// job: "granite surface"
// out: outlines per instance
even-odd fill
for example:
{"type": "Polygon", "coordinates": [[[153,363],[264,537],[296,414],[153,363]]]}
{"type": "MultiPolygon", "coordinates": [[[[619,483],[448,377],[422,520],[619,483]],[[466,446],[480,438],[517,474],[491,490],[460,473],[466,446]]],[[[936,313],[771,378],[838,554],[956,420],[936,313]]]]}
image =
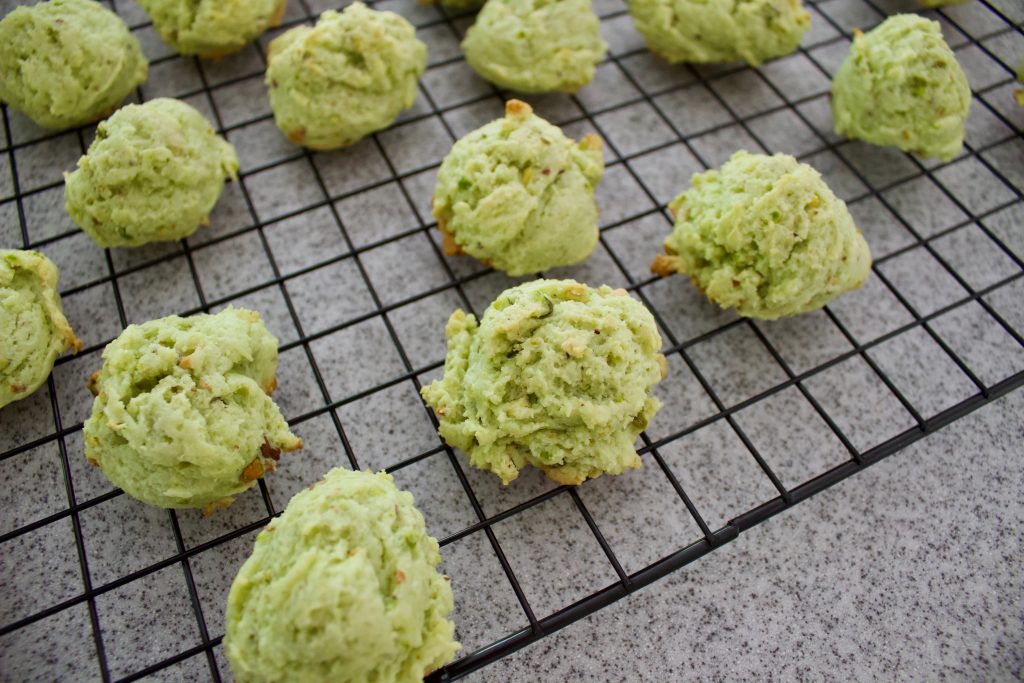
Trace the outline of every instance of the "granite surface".
{"type": "Polygon", "coordinates": [[[660,581],[466,678],[471,681],[851,680],[1019,680],[1024,674],[1024,470],[1021,466],[1021,444],[1024,439],[1024,391],[1019,390],[816,497],[740,535],[737,540],[660,581]]]}
{"type": "MultiPolygon", "coordinates": [[[[931,12],[965,69],[974,95],[963,154],[945,165],[834,136],[828,99],[829,78],[847,53],[852,28],[868,29],[889,13],[917,10],[916,0],[806,0],[813,22],[797,53],[753,69],[741,65],[669,66],[647,52],[621,0],[593,0],[610,55],[581,93],[525,96],[537,112],[576,138],[595,131],[604,139],[607,171],[597,190],[602,240],[589,260],[544,274],[628,288],[657,315],[671,372],[654,390],[665,405],[645,432],[643,468],[564,491],[531,468],[509,487],[444,448],[417,390],[441,373],[444,321],[457,306],[481,313],[496,295],[517,282],[467,257],[445,257],[430,209],[438,164],[456,138],[502,114],[505,94],[486,84],[461,60],[458,42],[471,20],[413,0],[374,1],[409,18],[431,51],[418,102],[390,128],[346,150],[312,154],[286,143],[274,128],[263,81],[267,40],[341,1],[289,0],[284,26],[219,63],[179,57],[163,45],[135,0],[103,0],[125,18],[151,60],[151,78],[131,99],[177,96],[195,106],[239,149],[241,178],[226,186],[207,227],[179,242],[103,251],[72,225],[63,209],[62,177],[93,138],[94,127],[51,134],[6,107],[0,114],[0,247],[37,248],[59,265],[65,310],[86,349],[58,360],[50,383],[0,413],[0,680],[232,680],[220,644],[227,591],[259,528],[296,493],[334,466],[385,468],[415,496],[452,579],[462,657],[530,623],[505,570],[514,572],[532,614],[540,619],[618,580],[610,554],[627,573],[638,571],[762,504],[1024,371],[1024,178],[1020,165],[1024,111],[1013,103],[1014,69],[1024,55],[1024,7],[1019,0],[987,0],[931,12]],[[229,508],[206,520],[195,510],[156,511],[126,497],[83,458],[82,423],[93,400],[84,386],[105,345],[128,324],[164,315],[220,310],[229,304],[256,309],[282,343],[275,401],[307,446],[229,508]],[[708,303],[684,277],[652,278],[648,265],[673,223],[664,206],[698,173],[739,150],[791,153],[816,167],[846,202],[872,248],[876,266],[863,287],[795,320],[751,322],[708,303]]],[[[1021,674],[1021,591],[1019,438],[1024,390],[780,516],[675,575],[475,676],[475,680],[673,680],[679,678],[998,678],[1021,674]]],[[[1,13],[34,0],[0,0],[1,13]]]]}

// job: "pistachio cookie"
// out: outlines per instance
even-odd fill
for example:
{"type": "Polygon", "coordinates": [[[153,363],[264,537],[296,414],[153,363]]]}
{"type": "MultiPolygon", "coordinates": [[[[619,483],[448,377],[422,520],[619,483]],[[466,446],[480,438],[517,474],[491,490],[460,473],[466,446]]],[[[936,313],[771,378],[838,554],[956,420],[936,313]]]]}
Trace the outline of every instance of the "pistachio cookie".
{"type": "Polygon", "coordinates": [[[836,73],[832,83],[832,112],[837,134],[880,145],[891,146],[926,157],[936,157],[948,162],[961,150],[971,97],[968,81],[954,54],[945,41],[938,23],[916,15],[894,15],[866,34],[855,31],[849,55],[836,73]]]}
{"type": "Polygon", "coordinates": [[[261,35],[269,28],[280,24],[288,0],[138,0],[140,5],[152,18],[154,27],[162,39],[177,52],[184,55],[199,55],[206,58],[216,59],[237,51],[261,35]]]}
{"type": "Polygon", "coordinates": [[[436,571],[440,558],[437,540],[427,535],[423,515],[415,508],[412,494],[397,489],[390,475],[334,469],[313,485],[293,497],[280,517],[274,520],[257,536],[252,553],[238,572],[228,595],[224,648],[238,682],[310,682],[358,683],[365,681],[419,683],[425,675],[448,662],[460,646],[453,640],[454,626],[446,617],[453,610],[453,594],[447,578],[436,571]]]}
{"type": "Polygon", "coordinates": [[[506,115],[458,139],[440,167],[433,199],[433,213],[445,238],[444,250],[447,255],[466,253],[512,276],[532,273],[585,260],[595,248],[598,238],[598,210],[593,193],[604,172],[601,139],[589,134],[578,143],[564,135],[560,129],[535,115],[527,103],[511,99],[506,105],[506,115]]]}
{"type": "Polygon", "coordinates": [[[725,308],[734,308],[740,316],[770,319],[816,310],[843,292],[859,287],[870,272],[871,258],[868,246],[843,201],[835,196],[815,169],[783,153],[769,156],[738,151],[721,169],[693,175],[690,188],[670,203],[669,208],[675,217],[675,228],[664,244],[668,255],[658,255],[651,268],[657,275],[684,274],[712,301],[725,308]]]}
{"type": "Polygon", "coordinates": [[[651,52],[672,63],[706,63],[744,61],[755,67],[767,60],[793,53],[810,26],[810,15],[798,0],[628,0],[628,7],[637,29],[644,37],[651,52]]]}
{"type": "Polygon", "coordinates": [[[233,496],[252,487],[266,472],[273,471],[282,452],[300,449],[303,442],[293,434],[269,394],[276,388],[277,341],[267,330],[257,312],[229,308],[215,315],[171,316],[128,327],[103,351],[104,366],[94,376],[90,387],[96,395],[91,415],[84,428],[86,458],[127,494],[151,505],[167,508],[215,508],[229,504],[233,496]]]}
{"type": "Polygon", "coordinates": [[[129,93],[146,80],[149,65],[138,41],[119,17],[100,3],[89,0],[52,0],[34,5],[17,7],[0,21],[0,99],[26,115],[42,128],[64,129],[93,122],[109,115],[129,93]]]}
{"type": "Polygon", "coordinates": [[[55,265],[43,255],[34,251],[0,250],[0,408],[32,394],[50,375],[55,359],[67,349],[80,350],[82,342],[76,338],[63,312],[57,285],[59,274],[55,265]]]}
{"type": "Polygon", "coordinates": [[[593,80],[596,65],[603,59],[608,47],[599,36],[599,21],[592,9],[590,0],[489,0],[478,15],[462,43],[467,62],[482,77],[500,87],[526,93],[536,93],[554,91],[575,92],[593,80]]]}
{"type": "Polygon", "coordinates": [[[504,291],[486,310],[481,321],[459,309],[450,317],[445,330],[448,346],[443,378],[422,389],[423,398],[439,418],[441,435],[447,443],[465,452],[474,466],[494,472],[507,484],[527,465],[534,465],[559,484],[575,484],[602,474],[618,474],[641,465],[634,441],[662,405],[650,392],[668,371],[665,359],[660,353],[661,339],[651,313],[623,290],[605,286],[595,289],[571,280],[537,280],[504,291]]]}
{"type": "Polygon", "coordinates": [[[427,46],[416,38],[413,26],[398,14],[370,9],[356,1],[340,13],[330,10],[321,14],[315,26],[301,26],[288,30],[269,44],[266,78],[270,102],[279,129],[293,142],[313,149],[324,150],[348,146],[371,133],[389,127],[403,109],[410,108],[416,99],[418,79],[426,68],[427,46]]]}
{"type": "Polygon", "coordinates": [[[65,206],[72,220],[102,247],[139,246],[150,242],[181,239],[195,232],[201,224],[208,224],[209,214],[220,195],[226,178],[235,179],[238,162],[233,146],[215,133],[208,121],[194,108],[178,100],[160,98],[138,105],[127,105],[98,126],[95,139],[73,173],[65,174],[65,206]]]}

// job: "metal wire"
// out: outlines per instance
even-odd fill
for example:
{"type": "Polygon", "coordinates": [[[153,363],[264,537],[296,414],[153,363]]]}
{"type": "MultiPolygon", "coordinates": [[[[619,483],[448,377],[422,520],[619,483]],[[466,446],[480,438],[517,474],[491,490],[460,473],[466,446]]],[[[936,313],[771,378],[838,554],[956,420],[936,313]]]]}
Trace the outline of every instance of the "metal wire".
{"type": "MultiPolygon", "coordinates": [[[[612,51],[606,63],[636,94],[597,108],[578,95],[567,99],[580,113],[556,121],[563,126],[582,125],[601,134],[609,151],[608,169],[620,169],[642,193],[648,203],[601,227],[600,244],[626,288],[652,311],[666,338],[665,355],[686,366],[714,408],[712,412],[656,438],[642,433],[640,452],[649,467],[664,478],[699,531],[699,538],[639,570],[629,572],[577,488],[558,486],[496,512],[486,509],[462,458],[441,441],[386,465],[387,472],[400,473],[432,458],[444,458],[474,520],[441,537],[442,555],[459,542],[481,533],[506,583],[494,590],[510,591],[526,625],[472,651],[427,678],[432,681],[455,680],[608,605],[736,538],[738,534],[1024,384],[1024,370],[987,384],[969,359],[960,357],[935,323],[947,314],[975,303],[1018,346],[1024,346],[1022,335],[988,297],[1022,282],[1023,260],[985,223],[996,214],[1024,203],[1024,193],[986,154],[1023,138],[1021,128],[989,101],[1013,79],[1014,68],[989,47],[993,36],[1024,42],[1021,26],[992,0],[979,0],[987,18],[1000,24],[979,36],[957,21],[957,11],[932,12],[950,32],[1006,74],[993,83],[973,91],[974,103],[1006,129],[1006,134],[982,144],[966,144],[966,154],[1008,189],[1012,198],[975,211],[942,181],[941,170],[959,162],[933,165],[905,155],[914,173],[879,184],[848,160],[845,141],[834,141],[813,122],[804,109],[825,96],[819,92],[792,99],[762,70],[733,66],[716,69],[677,66],[682,81],[658,88],[647,87],[630,64],[644,49],[612,51]],[[875,259],[872,274],[908,313],[910,320],[862,341],[829,306],[824,314],[849,347],[807,369],[793,368],[760,324],[733,318],[692,336],[680,334],[650,294],[658,277],[637,278],[613,239],[640,220],[662,216],[666,235],[673,221],[645,177],[641,163],[652,155],[678,146],[706,169],[714,164],[701,153],[700,139],[736,128],[766,151],[778,151],[758,134],[755,121],[779,112],[792,112],[818,142],[801,160],[829,153],[866,190],[846,199],[851,205],[870,199],[885,207],[911,239],[875,259]],[[538,613],[496,528],[557,499],[570,502],[614,575],[614,582],[548,614],[538,613]],[[714,424],[725,424],[777,495],[713,528],[693,495],[706,499],[718,492],[688,489],[661,450],[714,424]],[[850,458],[789,487],[738,421],[738,414],[793,387],[850,458]],[[852,416],[830,412],[807,383],[855,359],[866,364],[878,386],[908,412],[913,426],[863,450],[840,426],[852,416]],[[920,329],[970,383],[974,393],[934,414],[926,414],[885,370],[871,351],[920,329]],[[752,336],[785,378],[738,401],[724,398],[694,352],[729,332],[752,336]],[[918,311],[884,265],[919,250],[929,255],[965,294],[930,311],[918,311]],[[998,281],[976,288],[935,245],[970,224],[975,226],[1016,269],[998,281]],[[923,235],[888,196],[889,191],[919,179],[929,179],[966,219],[923,235]],[[709,93],[728,119],[689,134],[679,129],[659,98],[697,86],[709,93]],[[671,136],[633,151],[618,148],[607,115],[645,105],[671,136]],[[748,73],[782,103],[741,113],[719,89],[725,79],[748,73]]],[[[349,468],[365,467],[340,411],[382,391],[405,384],[419,390],[422,378],[442,367],[441,357],[419,365],[404,345],[393,316],[442,292],[454,295],[464,309],[477,314],[468,291],[491,275],[488,269],[458,275],[432,236],[436,223],[421,211],[409,186],[439,165],[437,161],[407,169],[394,160],[380,134],[370,139],[387,172],[357,188],[333,194],[321,168],[324,157],[296,148],[276,159],[244,167],[237,185],[247,217],[245,227],[216,234],[202,241],[183,240],[169,252],[119,266],[108,249],[103,259],[106,272],[63,288],[65,298],[109,286],[113,298],[110,315],[123,329],[129,322],[121,287],[125,279],[177,258],[184,262],[198,305],[176,311],[181,315],[217,310],[225,304],[263,292],[277,292],[296,335],[280,349],[300,353],[311,368],[317,403],[288,418],[299,431],[319,418],[328,420],[349,468]],[[370,321],[381,324],[397,356],[399,372],[370,386],[336,395],[319,364],[315,343],[370,321]],[[371,307],[338,323],[307,330],[289,289],[304,276],[341,263],[353,265],[368,294],[371,307]],[[420,287],[397,301],[377,289],[365,260],[375,250],[424,234],[445,281],[420,287]],[[205,292],[197,257],[202,251],[248,236],[255,237],[270,267],[266,277],[218,297],[205,292]],[[327,211],[343,251],[285,271],[265,230],[318,209],[327,211]],[[368,242],[355,240],[337,204],[374,190],[395,185],[416,225],[368,242]],[[319,199],[269,218],[262,217],[248,183],[259,174],[296,162],[310,171],[319,199]]],[[[124,494],[115,490],[84,498],[77,490],[72,459],[84,457],[68,445],[83,424],[67,422],[56,380],[47,381],[53,427],[0,453],[3,463],[42,447],[57,447],[68,505],[0,533],[0,564],[8,545],[66,519],[73,530],[81,591],[0,626],[0,655],[17,632],[76,607],[87,609],[99,679],[129,681],[202,659],[209,679],[220,682],[227,667],[219,648],[223,634],[210,631],[209,610],[224,607],[203,602],[193,566],[199,557],[218,557],[231,543],[260,529],[283,505],[261,479],[262,514],[218,536],[189,545],[177,512],[166,513],[175,551],[170,556],[96,585],[80,517],[124,494]],[[180,569],[198,633],[198,641],[156,661],[140,661],[131,671],[112,671],[109,639],[98,603],[119,589],[175,566],[180,569]]],[[[20,244],[3,245],[48,251],[79,234],[75,229],[34,239],[27,203],[60,187],[59,181],[24,189],[18,170],[19,154],[57,140],[64,134],[37,134],[21,140],[5,105],[3,123],[13,195],[0,198],[0,209],[17,215],[20,244]]],[[[218,131],[229,136],[273,119],[269,113],[228,121],[216,96],[262,74],[266,56],[260,43],[255,63],[211,79],[209,64],[172,55],[150,60],[153,67],[180,61],[194,66],[200,86],[176,94],[181,99],[200,95],[208,105],[218,131]]],[[[881,19],[887,14],[875,0],[828,0],[810,4],[835,35],[798,50],[817,78],[831,78],[817,53],[849,39],[849,30],[833,17],[854,6],[881,19]]],[[[509,96],[495,87],[444,105],[421,83],[422,106],[396,126],[435,121],[452,141],[456,140],[449,116],[509,96]]],[[[391,0],[380,7],[419,14],[418,31],[437,30],[456,42],[469,18],[391,0]]],[[[294,1],[283,28],[307,22],[317,11],[305,0],[294,1]]],[[[607,33],[628,18],[621,1],[601,16],[607,33]]],[[[109,0],[113,10],[140,16],[132,0],[109,0]]],[[[459,64],[459,55],[431,63],[428,72],[459,64]]],[[[97,353],[110,339],[91,343],[81,354],[97,353]]],[[[84,153],[90,133],[77,130],[78,145],[84,153]]],[[[436,430],[434,413],[421,404],[424,415],[436,430]]],[[[136,33],[151,29],[148,21],[131,26],[136,33]]],[[[75,360],[67,357],[57,361],[57,370],[75,360]]],[[[53,677],[53,672],[37,670],[38,678],[53,677]]],[[[458,596],[459,575],[451,577],[458,596]]],[[[0,414],[0,437],[7,428],[0,414]]],[[[18,575],[18,565],[3,574],[18,575]]]]}

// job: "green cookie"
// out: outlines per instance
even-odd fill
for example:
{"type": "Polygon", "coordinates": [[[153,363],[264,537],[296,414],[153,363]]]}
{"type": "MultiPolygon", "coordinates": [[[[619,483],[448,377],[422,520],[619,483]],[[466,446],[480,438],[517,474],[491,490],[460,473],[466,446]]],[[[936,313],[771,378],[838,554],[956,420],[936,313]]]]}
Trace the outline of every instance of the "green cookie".
{"type": "Polygon", "coordinates": [[[599,21],[592,10],[590,0],[489,0],[479,14],[475,22],[467,32],[462,47],[469,65],[485,79],[503,88],[529,93],[556,91],[575,92],[593,80],[595,67],[604,57],[607,47],[599,36],[599,21]]]}
{"type": "Polygon", "coordinates": [[[849,55],[836,73],[832,83],[832,111],[837,134],[864,140],[873,144],[891,146],[923,156],[951,160],[961,149],[972,94],[966,76],[943,38],[939,23],[914,15],[894,15],[866,34],[855,31],[849,55]]]}
{"type": "Polygon", "coordinates": [[[669,256],[659,255],[652,266],[654,272],[664,276],[674,272],[688,275],[707,297],[724,308],[734,308],[740,316],[770,319],[816,310],[841,293],[859,287],[870,272],[871,258],[867,243],[855,225],[844,202],[836,197],[813,168],[785,154],[767,156],[739,151],[720,169],[693,175],[690,188],[668,205],[676,219],[674,230],[664,243],[669,256]]]}
{"type": "Polygon", "coordinates": [[[50,375],[55,359],[67,349],[80,350],[82,342],[76,338],[63,312],[60,297],[57,292],[58,271],[55,265],[43,255],[34,251],[0,250],[0,408],[32,394],[50,375]]]}
{"type": "Polygon", "coordinates": [[[26,115],[38,125],[46,128],[63,129],[90,123],[109,115],[135,88],[147,79],[148,64],[138,41],[119,17],[102,5],[91,0],[51,0],[36,5],[17,7],[0,21],[0,99],[26,115]]]}
{"type": "Polygon", "coordinates": [[[218,507],[231,503],[231,497],[250,488],[265,472],[272,471],[281,452],[301,449],[302,441],[292,433],[269,395],[276,386],[277,340],[266,330],[257,312],[230,308],[215,315],[171,316],[128,327],[105,349],[103,369],[93,376],[91,387],[96,395],[92,412],[84,427],[86,457],[127,494],[151,505],[167,508],[218,507]]]}
{"type": "Polygon", "coordinates": [[[441,435],[447,443],[465,452],[474,466],[495,472],[506,484],[516,478],[523,467],[532,464],[557,483],[574,485],[602,474],[616,474],[641,465],[634,441],[662,405],[650,392],[667,370],[655,321],[647,309],[623,290],[605,286],[595,289],[571,280],[538,280],[504,291],[486,310],[480,322],[458,309],[450,318],[445,329],[448,347],[443,378],[422,389],[423,398],[439,417],[441,435]]]}
{"type": "Polygon", "coordinates": [[[798,0],[628,0],[628,6],[636,27],[645,39],[650,50],[671,63],[685,62],[698,63],[730,62],[742,60],[755,67],[767,60],[792,53],[797,49],[803,35],[810,28],[810,15],[798,0]]]}
{"type": "Polygon", "coordinates": [[[536,273],[552,267],[575,264],[585,260],[596,246],[598,209],[594,197],[595,188],[603,174],[602,141],[595,135],[587,135],[579,144],[564,135],[560,129],[535,115],[529,105],[515,99],[506,103],[506,116],[483,126],[458,140],[440,166],[433,201],[433,213],[445,238],[444,252],[450,256],[464,252],[510,275],[536,273]]]}
{"type": "Polygon", "coordinates": [[[233,147],[215,133],[210,125],[198,111],[181,101],[162,98],[139,105],[128,105],[100,124],[94,141],[74,172],[65,175],[65,206],[72,220],[102,247],[137,246],[151,242],[181,239],[195,232],[201,224],[208,224],[209,214],[220,195],[226,178],[235,179],[238,163],[233,147]]]}
{"type": "Polygon", "coordinates": [[[426,68],[427,46],[416,38],[413,26],[396,13],[371,10],[356,1],[339,13],[329,10],[321,14],[315,26],[298,26],[272,41],[268,49],[268,66],[265,79],[277,125],[290,141],[314,149],[325,150],[351,145],[370,133],[387,128],[402,110],[412,106],[416,98],[418,79],[426,68]]]}
{"type": "Polygon", "coordinates": [[[279,24],[286,7],[287,0],[138,0],[139,4],[152,18],[154,27],[164,41],[180,54],[201,56],[216,59],[235,52],[265,32],[268,28],[279,24]]]}
{"type": "Polygon", "coordinates": [[[238,683],[362,682],[419,683],[427,673],[447,663],[461,646],[453,640],[454,626],[446,617],[453,610],[453,594],[447,578],[434,569],[441,559],[436,539],[427,535],[423,517],[415,507],[411,493],[397,490],[390,475],[333,469],[318,482],[293,497],[281,517],[273,521],[257,536],[252,554],[239,570],[228,596],[224,648],[238,683]]]}

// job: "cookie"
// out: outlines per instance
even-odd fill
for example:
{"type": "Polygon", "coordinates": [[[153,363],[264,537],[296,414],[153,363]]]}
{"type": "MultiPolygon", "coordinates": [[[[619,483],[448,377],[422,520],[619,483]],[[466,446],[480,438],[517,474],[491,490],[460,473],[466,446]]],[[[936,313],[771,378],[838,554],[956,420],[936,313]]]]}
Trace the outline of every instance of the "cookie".
{"type": "Polygon", "coordinates": [[[277,126],[293,142],[313,149],[324,150],[348,146],[371,133],[388,127],[402,110],[411,107],[417,96],[417,82],[426,67],[427,46],[416,38],[413,25],[395,13],[370,9],[356,1],[340,13],[329,10],[321,14],[315,26],[300,26],[292,29],[272,41],[268,49],[268,66],[265,79],[277,126]]]}
{"type": "Polygon", "coordinates": [[[593,80],[595,66],[603,59],[608,47],[599,36],[599,21],[592,9],[590,0],[490,0],[481,10],[462,43],[467,63],[483,78],[503,88],[529,93],[556,91],[575,92],[593,80]]]}
{"type": "Polygon", "coordinates": [[[438,416],[441,437],[450,445],[465,452],[473,466],[495,472],[506,485],[530,464],[560,484],[578,484],[602,474],[618,474],[641,465],[634,441],[661,406],[650,391],[667,374],[658,329],[650,312],[623,290],[605,286],[595,289],[571,280],[536,280],[504,291],[486,310],[480,322],[460,309],[451,315],[445,330],[448,346],[443,378],[422,389],[422,397],[438,416]]]}
{"type": "Polygon", "coordinates": [[[834,76],[831,89],[833,118],[837,134],[878,145],[891,146],[925,157],[935,157],[947,161],[956,156],[962,148],[965,124],[971,100],[971,93],[966,76],[943,38],[939,23],[914,15],[894,15],[866,34],[855,31],[849,54],[834,76]]]}
{"type": "Polygon", "coordinates": [[[843,292],[859,287],[870,272],[871,258],[867,243],[856,226],[844,202],[833,194],[816,170],[783,153],[770,156],[739,151],[719,169],[693,175],[690,189],[677,197],[668,207],[675,217],[675,228],[664,244],[668,255],[657,256],[651,270],[659,275],[686,274],[710,300],[724,308],[733,308],[741,316],[768,320],[815,310],[843,292]]]}
{"type": "Polygon", "coordinates": [[[152,19],[154,28],[166,44],[182,55],[199,55],[207,58],[216,59],[237,51],[261,35],[269,28],[280,24],[288,0],[139,0],[139,4],[152,19]]]}
{"type": "Polygon", "coordinates": [[[453,594],[447,578],[436,571],[440,558],[437,540],[427,535],[423,517],[415,507],[412,495],[395,487],[391,475],[333,469],[318,482],[291,498],[284,512],[257,536],[252,553],[236,575],[228,596],[224,648],[236,679],[241,682],[296,682],[303,681],[420,683],[426,674],[448,662],[460,646],[453,640],[454,626],[446,617],[453,610],[453,594]]]}
{"type": "Polygon", "coordinates": [[[156,241],[178,240],[194,233],[201,224],[208,224],[209,214],[220,195],[226,178],[235,179],[238,162],[233,146],[215,133],[207,120],[194,108],[178,100],[160,98],[138,105],[128,105],[100,124],[93,142],[73,173],[65,174],[65,208],[72,219],[101,247],[132,247],[156,241]]]}
{"type": "Polygon", "coordinates": [[[652,52],[671,63],[707,63],[743,61],[756,67],[765,61],[794,52],[810,26],[810,16],[799,0],[745,0],[741,2],[718,0],[628,0],[628,8],[636,26],[652,52]]]}
{"type": "Polygon", "coordinates": [[[34,251],[0,250],[0,331],[0,398],[0,408],[31,395],[50,375],[55,359],[66,350],[71,349],[78,353],[82,342],[76,338],[63,312],[60,297],[57,291],[58,271],[55,265],[43,255],[34,251]]]}
{"type": "Polygon", "coordinates": [[[162,508],[213,508],[230,504],[231,497],[252,487],[265,473],[273,471],[281,453],[301,448],[303,442],[293,434],[269,394],[276,388],[277,340],[267,331],[258,313],[230,307],[218,314],[187,317],[171,316],[128,327],[103,352],[104,364],[89,386],[96,395],[91,415],[84,425],[85,455],[116,485],[138,500],[162,508]]]}
{"type": "Polygon", "coordinates": [[[604,170],[601,139],[589,134],[578,143],[564,135],[560,129],[535,115],[529,105],[515,99],[506,103],[506,115],[458,139],[439,169],[433,200],[433,213],[445,238],[444,249],[447,255],[466,253],[512,276],[533,273],[550,268],[578,263],[586,259],[596,246],[598,209],[593,195],[604,170]]]}
{"type": "Polygon", "coordinates": [[[0,21],[0,99],[26,115],[42,128],[63,129],[90,123],[109,115],[134,89],[146,80],[149,65],[138,41],[119,17],[101,4],[90,0],[52,0],[31,6],[18,6],[0,21]]]}

